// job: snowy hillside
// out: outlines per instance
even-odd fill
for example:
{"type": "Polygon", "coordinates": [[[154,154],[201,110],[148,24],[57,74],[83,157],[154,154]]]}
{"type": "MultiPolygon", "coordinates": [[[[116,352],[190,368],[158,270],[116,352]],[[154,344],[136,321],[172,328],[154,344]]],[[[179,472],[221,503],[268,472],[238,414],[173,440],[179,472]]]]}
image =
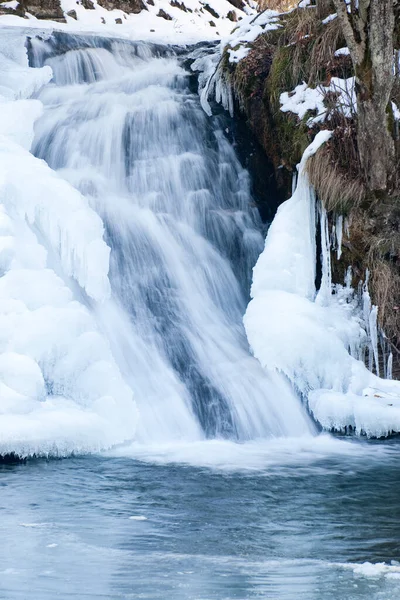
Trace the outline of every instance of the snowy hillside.
{"type": "MultiPolygon", "coordinates": [[[[217,40],[230,34],[236,23],[248,15],[256,13],[256,3],[251,0],[247,3],[237,0],[230,2],[226,0],[162,0],[147,0],[134,12],[129,12],[116,8],[109,9],[113,4],[108,2],[108,10],[96,0],[61,0],[61,7],[65,22],[57,22],[51,19],[46,20],[35,18],[36,11],[26,13],[26,19],[19,16],[19,5],[16,1],[0,3],[0,26],[5,25],[30,26],[44,28],[54,28],[71,31],[80,31],[95,32],[138,40],[145,40],[178,44],[195,43],[201,41],[217,40]],[[8,14],[1,15],[5,8],[8,14]]],[[[122,5],[126,8],[127,3],[122,5]]]]}

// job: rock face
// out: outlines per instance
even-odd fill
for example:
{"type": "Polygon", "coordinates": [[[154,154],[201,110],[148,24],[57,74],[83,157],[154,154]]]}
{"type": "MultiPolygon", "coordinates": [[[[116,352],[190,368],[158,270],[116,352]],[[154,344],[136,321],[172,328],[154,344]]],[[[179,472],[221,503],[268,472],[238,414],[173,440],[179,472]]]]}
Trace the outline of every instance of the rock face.
{"type": "Polygon", "coordinates": [[[22,0],[15,10],[5,7],[0,4],[0,14],[10,14],[25,17],[27,12],[39,19],[52,20],[59,22],[65,22],[64,14],[61,8],[59,0],[22,0]]]}
{"type": "Polygon", "coordinates": [[[147,10],[143,0],[98,0],[98,4],[104,8],[108,10],[118,9],[130,14],[130,13],[137,14],[143,10],[147,10]]]}

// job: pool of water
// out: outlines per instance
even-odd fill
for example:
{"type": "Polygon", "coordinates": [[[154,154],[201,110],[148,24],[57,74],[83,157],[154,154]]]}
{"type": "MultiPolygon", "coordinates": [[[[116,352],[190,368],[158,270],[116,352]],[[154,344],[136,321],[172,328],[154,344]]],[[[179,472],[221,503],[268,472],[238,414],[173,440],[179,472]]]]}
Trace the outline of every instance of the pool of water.
{"type": "Polygon", "coordinates": [[[372,444],[339,440],[324,436],[314,439],[277,441],[239,445],[227,442],[205,442],[185,446],[120,449],[107,456],[93,456],[60,460],[36,461],[0,467],[0,596],[1,600],[98,599],[216,600],[264,598],[278,600],[396,599],[400,597],[400,525],[399,443],[372,444]]]}

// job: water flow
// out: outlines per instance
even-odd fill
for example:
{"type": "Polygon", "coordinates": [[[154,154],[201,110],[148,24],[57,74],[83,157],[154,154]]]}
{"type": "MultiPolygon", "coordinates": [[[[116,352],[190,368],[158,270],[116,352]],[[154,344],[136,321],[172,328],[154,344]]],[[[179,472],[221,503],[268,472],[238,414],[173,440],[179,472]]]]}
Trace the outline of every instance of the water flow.
{"type": "Polygon", "coordinates": [[[242,440],[278,435],[296,435],[310,432],[310,423],[290,385],[277,373],[266,374],[250,354],[242,324],[252,267],[263,246],[260,219],[252,204],[247,170],[242,168],[218,121],[208,119],[201,109],[197,96],[190,91],[190,78],[182,65],[182,59],[170,49],[141,44],[61,35],[47,42],[32,40],[31,52],[32,66],[51,65],[54,79],[40,94],[46,110],[37,125],[33,152],[57,170],[87,197],[91,205],[103,219],[106,239],[111,248],[110,280],[113,292],[111,301],[90,307],[108,339],[124,378],[133,389],[140,413],[139,440],[146,442],[224,437],[242,440]]]}

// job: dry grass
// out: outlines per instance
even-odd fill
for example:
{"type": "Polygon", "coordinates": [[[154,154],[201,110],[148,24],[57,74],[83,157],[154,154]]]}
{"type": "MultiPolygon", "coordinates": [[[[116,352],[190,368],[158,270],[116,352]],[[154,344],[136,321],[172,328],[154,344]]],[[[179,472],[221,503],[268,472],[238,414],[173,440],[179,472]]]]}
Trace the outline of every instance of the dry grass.
{"type": "Polygon", "coordinates": [[[282,11],[287,11],[296,7],[298,3],[298,0],[258,0],[258,6],[260,10],[270,9],[275,10],[282,11]]]}
{"type": "Polygon", "coordinates": [[[337,69],[337,65],[341,63],[341,59],[338,60],[334,55],[335,50],[346,45],[338,19],[334,19],[324,26],[316,35],[312,48],[310,60],[310,71],[308,81],[309,85],[315,85],[329,79],[330,72],[337,69]]]}
{"type": "Polygon", "coordinates": [[[385,329],[391,337],[395,334],[397,338],[400,333],[400,308],[395,300],[400,301],[400,274],[395,272],[392,265],[388,262],[380,258],[369,261],[372,267],[371,286],[375,303],[378,304],[380,320],[382,320],[385,329]]]}
{"type": "Polygon", "coordinates": [[[307,161],[307,169],[310,179],[326,209],[341,214],[348,214],[351,210],[360,205],[364,200],[366,196],[366,190],[362,180],[358,177],[352,177],[349,172],[341,168],[335,160],[332,150],[332,146],[327,145],[307,161]]]}

